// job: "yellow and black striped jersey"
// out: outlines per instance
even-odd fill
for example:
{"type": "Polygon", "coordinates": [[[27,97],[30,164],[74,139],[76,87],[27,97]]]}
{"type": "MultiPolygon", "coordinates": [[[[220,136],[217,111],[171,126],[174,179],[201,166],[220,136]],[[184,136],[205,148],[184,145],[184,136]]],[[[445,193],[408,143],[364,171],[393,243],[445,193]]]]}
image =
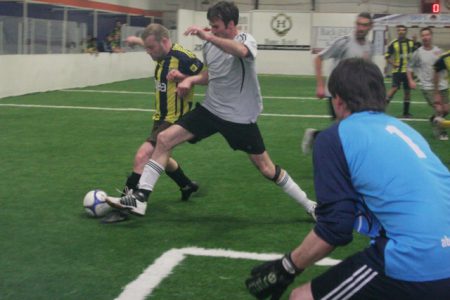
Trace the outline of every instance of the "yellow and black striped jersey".
{"type": "Polygon", "coordinates": [[[401,41],[397,39],[391,42],[388,47],[387,51],[385,55],[386,59],[393,58],[393,62],[395,66],[392,71],[394,73],[406,73],[407,68],[408,60],[414,50],[414,42],[407,38],[401,41]]]}
{"type": "Polygon", "coordinates": [[[438,72],[442,71],[443,70],[448,70],[446,71],[450,72],[450,50],[441,55],[435,63],[434,65],[434,69],[438,72]]]}
{"type": "Polygon", "coordinates": [[[191,51],[187,50],[178,44],[173,44],[172,48],[165,58],[157,62],[154,75],[156,92],[155,107],[156,112],[153,117],[154,120],[164,120],[173,123],[179,119],[180,117],[191,109],[193,99],[194,89],[192,88],[188,95],[183,98],[178,97],[177,92],[176,94],[177,83],[173,81],[168,81],[166,77],[169,71],[173,69],[177,69],[182,73],[189,76],[198,74],[203,68],[203,63],[191,51]]]}

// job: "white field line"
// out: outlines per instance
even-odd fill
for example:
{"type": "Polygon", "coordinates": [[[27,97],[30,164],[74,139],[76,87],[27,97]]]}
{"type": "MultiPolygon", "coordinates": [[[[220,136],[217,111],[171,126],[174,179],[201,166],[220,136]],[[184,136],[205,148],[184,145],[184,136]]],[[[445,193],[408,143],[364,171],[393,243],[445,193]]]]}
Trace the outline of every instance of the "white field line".
{"type": "Polygon", "coordinates": [[[153,112],[156,110],[152,109],[148,109],[130,108],[117,108],[99,107],[81,106],[53,105],[48,105],[26,104],[20,104],[4,103],[0,103],[0,106],[11,107],[35,108],[40,108],[61,109],[69,109],[90,110],[95,110],[116,111],[126,111],[147,112],[153,112]]]}
{"type": "MultiPolygon", "coordinates": [[[[26,104],[2,103],[0,103],[0,107],[6,107],[29,108],[35,108],[58,109],[67,109],[90,110],[115,111],[136,112],[153,112],[156,110],[152,109],[127,108],[96,107],[82,106],[73,106],[61,105],[62,106],[55,105],[48,105],[26,104]]],[[[307,114],[303,115],[297,114],[282,114],[262,113],[261,116],[270,117],[278,117],[301,118],[322,118],[326,119],[331,117],[328,115],[311,115],[307,114]]],[[[428,119],[416,119],[410,118],[412,119],[401,119],[407,121],[411,121],[428,122],[428,119]]]]}
{"type": "MultiPolygon", "coordinates": [[[[145,92],[125,91],[103,90],[91,90],[87,89],[79,90],[69,89],[65,89],[67,90],[60,90],[63,92],[76,92],[97,93],[102,93],[123,94],[134,94],[149,95],[153,95],[156,93],[152,92],[145,92]]],[[[268,99],[283,99],[304,100],[311,100],[316,99],[318,98],[312,97],[291,97],[271,96],[263,96],[263,98],[268,99]]],[[[197,93],[193,96],[203,97],[206,95],[197,93]]]]}
{"type": "MultiPolygon", "coordinates": [[[[81,90],[73,89],[67,89],[65,90],[60,90],[63,92],[77,92],[96,93],[100,93],[123,94],[134,94],[149,95],[153,95],[156,93],[152,92],[146,92],[126,91],[104,90],[95,90],[85,89],[81,90]]],[[[292,100],[318,100],[318,102],[320,102],[318,98],[316,97],[307,97],[287,96],[263,96],[264,99],[269,99],[292,100]]],[[[411,103],[418,104],[428,104],[424,101],[411,101],[411,103]]],[[[203,97],[206,95],[204,94],[197,94],[197,93],[193,96],[203,97]]],[[[391,103],[402,103],[402,101],[391,101],[391,103]]]]}
{"type": "MultiPolygon", "coordinates": [[[[220,257],[223,258],[255,260],[263,261],[272,260],[280,258],[282,254],[271,253],[267,254],[262,253],[241,252],[222,249],[208,249],[193,247],[186,247],[188,248],[172,249],[166,252],[154,261],[154,263],[147,267],[136,279],[125,286],[123,292],[115,300],[139,300],[144,299],[149,296],[156,287],[167,277],[172,273],[173,269],[185,259],[188,255],[195,256],[220,257]]],[[[338,264],[340,260],[329,258],[325,258],[316,263],[316,265],[325,266],[332,266],[338,264]]]]}

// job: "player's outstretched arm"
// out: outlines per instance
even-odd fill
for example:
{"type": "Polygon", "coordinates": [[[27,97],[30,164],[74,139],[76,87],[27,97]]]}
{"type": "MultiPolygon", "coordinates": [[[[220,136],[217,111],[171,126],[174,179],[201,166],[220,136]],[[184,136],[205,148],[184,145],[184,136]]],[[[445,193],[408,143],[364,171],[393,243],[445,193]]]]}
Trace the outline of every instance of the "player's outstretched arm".
{"type": "Polygon", "coordinates": [[[247,47],[243,44],[239,42],[232,39],[225,38],[219,37],[211,33],[210,29],[206,28],[198,27],[200,26],[193,25],[188,28],[184,33],[184,35],[195,35],[201,39],[210,42],[215,45],[221,49],[225,52],[235,56],[243,58],[248,56],[250,53],[247,47]]]}
{"type": "Polygon", "coordinates": [[[142,39],[140,37],[134,36],[128,36],[125,40],[125,41],[129,46],[133,46],[138,45],[144,47],[144,43],[142,39]]]}

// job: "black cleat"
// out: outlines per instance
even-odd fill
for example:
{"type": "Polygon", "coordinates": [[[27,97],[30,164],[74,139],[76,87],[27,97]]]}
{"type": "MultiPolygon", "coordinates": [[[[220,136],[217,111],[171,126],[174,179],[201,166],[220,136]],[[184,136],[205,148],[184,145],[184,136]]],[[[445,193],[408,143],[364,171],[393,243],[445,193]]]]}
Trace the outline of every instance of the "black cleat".
{"type": "Polygon", "coordinates": [[[182,195],[181,198],[182,201],[186,201],[190,199],[191,194],[199,190],[199,186],[195,181],[191,181],[191,183],[180,189],[182,195]]]}

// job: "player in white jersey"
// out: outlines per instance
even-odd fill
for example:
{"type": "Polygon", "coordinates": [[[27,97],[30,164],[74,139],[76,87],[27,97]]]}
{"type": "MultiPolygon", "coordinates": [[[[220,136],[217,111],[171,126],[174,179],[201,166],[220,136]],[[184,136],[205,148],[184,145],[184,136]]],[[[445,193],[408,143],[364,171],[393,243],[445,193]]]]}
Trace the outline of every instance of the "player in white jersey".
{"type": "Polygon", "coordinates": [[[257,54],[257,44],[253,37],[247,33],[240,33],[237,28],[239,16],[239,11],[234,3],[221,1],[209,8],[207,15],[211,29],[207,29],[197,26],[191,26],[186,30],[185,35],[195,35],[206,42],[203,48],[206,69],[197,75],[187,77],[178,83],[178,92],[181,97],[196,84],[208,84],[205,100],[193,110],[185,115],[174,125],[160,133],[157,138],[156,148],[146,166],[139,182],[139,189],[132,194],[120,198],[108,197],[107,202],[118,209],[126,209],[137,215],[144,215],[147,205],[147,200],[160,176],[164,171],[172,149],[177,145],[187,141],[194,143],[219,132],[226,140],[232,149],[246,152],[252,162],[265,177],[273,181],[300,204],[314,217],[316,203],[308,199],[305,192],[294,182],[287,172],[272,162],[266,149],[256,121],[262,110],[262,99],[255,69],[255,58],[257,54]]]}
{"type": "MultiPolygon", "coordinates": [[[[372,60],[373,54],[373,45],[367,40],[367,36],[373,26],[373,20],[370,14],[371,13],[363,12],[356,17],[355,28],[352,34],[340,37],[335,40],[326,48],[321,51],[316,57],[314,61],[316,80],[316,96],[320,99],[325,97],[328,98],[329,108],[330,113],[335,120],[335,114],[331,102],[331,97],[329,93],[326,89],[325,80],[323,74],[323,61],[329,59],[333,59],[333,69],[341,61],[348,58],[352,58],[357,57],[372,60]]],[[[305,154],[311,151],[315,137],[320,131],[309,127],[305,132],[302,142],[302,150],[305,154]]]]}
{"type": "Polygon", "coordinates": [[[422,46],[414,52],[408,64],[407,74],[409,85],[412,89],[416,89],[417,85],[413,77],[413,72],[418,78],[421,90],[425,99],[434,108],[434,113],[429,120],[432,122],[433,129],[437,137],[441,140],[448,140],[448,135],[445,129],[437,127],[433,121],[435,117],[444,117],[444,112],[443,105],[448,104],[449,103],[448,82],[445,76],[445,71],[439,72],[438,90],[441,97],[439,102],[435,100],[434,93],[434,75],[435,71],[433,66],[443,52],[439,47],[432,44],[432,29],[428,27],[421,29],[422,46]]]}
{"type": "Polygon", "coordinates": [[[373,46],[366,38],[371,29],[373,24],[371,15],[368,13],[360,13],[357,17],[355,25],[355,29],[352,34],[337,38],[333,43],[319,53],[314,60],[316,76],[316,94],[318,98],[330,97],[329,93],[326,91],[324,77],[323,79],[322,69],[323,61],[329,59],[333,59],[333,69],[342,60],[347,58],[360,57],[371,61],[373,54],[373,46]]]}

